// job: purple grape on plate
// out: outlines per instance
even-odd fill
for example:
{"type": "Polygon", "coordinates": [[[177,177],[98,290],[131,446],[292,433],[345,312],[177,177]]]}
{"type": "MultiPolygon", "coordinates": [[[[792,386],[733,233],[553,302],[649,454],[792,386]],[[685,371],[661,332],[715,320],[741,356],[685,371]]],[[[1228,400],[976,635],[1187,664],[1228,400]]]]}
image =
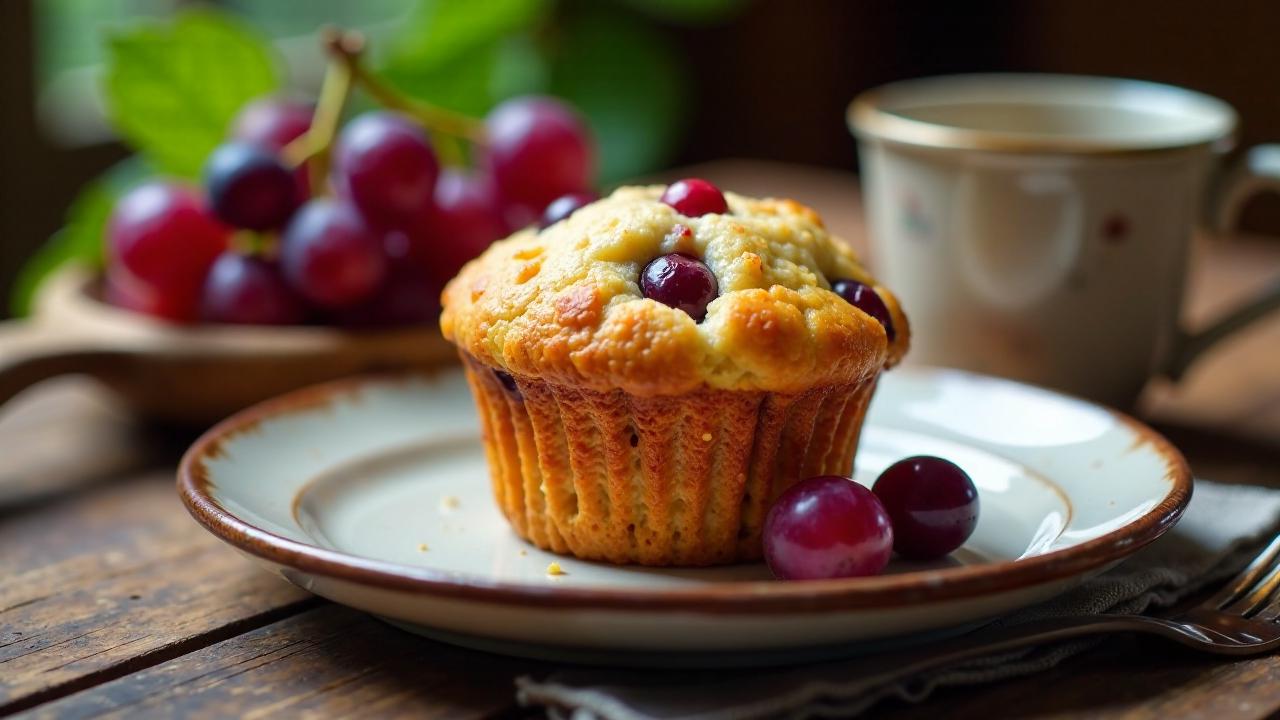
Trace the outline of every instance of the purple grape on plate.
{"type": "Polygon", "coordinates": [[[873,489],[891,518],[894,530],[894,550],[905,558],[923,560],[940,558],[959,548],[976,529],[980,505],[977,490],[969,476],[955,464],[941,458],[930,456],[915,456],[899,461],[884,471],[874,484],[873,489]]]}
{"type": "Polygon", "coordinates": [[[894,531],[884,507],[873,493],[847,477],[829,475],[812,477],[798,482],[783,493],[772,506],[765,519],[763,537],[765,560],[778,579],[824,579],[876,575],[888,564],[894,542],[894,531]]]}

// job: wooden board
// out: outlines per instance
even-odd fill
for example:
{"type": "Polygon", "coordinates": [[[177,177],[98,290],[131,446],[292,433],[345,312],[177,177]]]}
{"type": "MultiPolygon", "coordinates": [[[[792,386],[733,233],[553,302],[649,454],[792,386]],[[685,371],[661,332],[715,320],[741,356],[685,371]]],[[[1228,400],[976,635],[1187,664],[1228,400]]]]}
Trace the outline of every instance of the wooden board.
{"type": "Polygon", "coordinates": [[[512,677],[531,665],[427,641],[396,630],[359,612],[327,605],[251,631],[39,708],[33,717],[80,717],[127,718],[151,716],[271,718],[288,717],[470,718],[487,717],[514,707],[512,677]]]}
{"type": "Polygon", "coordinates": [[[4,516],[0,523],[0,710],[2,714],[137,670],[260,626],[318,602],[304,592],[251,566],[193,523],[174,493],[171,467],[102,483],[80,494],[4,516]]]}

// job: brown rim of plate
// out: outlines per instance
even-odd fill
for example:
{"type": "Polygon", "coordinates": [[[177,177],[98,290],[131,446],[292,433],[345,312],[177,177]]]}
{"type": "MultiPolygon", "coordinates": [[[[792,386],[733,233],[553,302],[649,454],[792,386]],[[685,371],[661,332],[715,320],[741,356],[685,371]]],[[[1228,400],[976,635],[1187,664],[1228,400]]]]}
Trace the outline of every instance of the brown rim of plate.
{"type": "MultiPolygon", "coordinates": [[[[1135,445],[1148,445],[1166,461],[1170,491],[1155,508],[1122,527],[1081,544],[1029,558],[993,563],[863,578],[793,582],[770,581],[721,583],[695,589],[655,590],[585,589],[505,583],[358,557],[281,537],[238,518],[215,501],[202,461],[218,454],[223,443],[268,419],[329,405],[336,396],[351,394],[370,382],[385,381],[388,376],[360,376],[309,387],[259,404],[226,419],[202,435],[183,456],[178,471],[178,492],[191,515],[213,534],[242,551],[281,566],[379,588],[466,601],[528,606],[643,611],[680,611],[755,614],[871,609],[961,599],[1028,588],[1073,576],[1121,560],[1166,532],[1180,517],[1192,495],[1192,477],[1185,459],[1165,438],[1131,416],[1107,409],[1137,436],[1135,445]]],[[[1077,400],[1055,392],[1060,398],[1077,400]]]]}

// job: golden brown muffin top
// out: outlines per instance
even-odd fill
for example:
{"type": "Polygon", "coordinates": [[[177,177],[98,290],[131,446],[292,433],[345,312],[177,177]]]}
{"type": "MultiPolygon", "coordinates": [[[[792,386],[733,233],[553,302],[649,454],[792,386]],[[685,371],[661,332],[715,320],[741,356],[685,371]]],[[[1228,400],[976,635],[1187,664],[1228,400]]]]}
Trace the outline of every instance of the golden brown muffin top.
{"type": "Polygon", "coordinates": [[[730,213],[686,217],[659,200],[664,187],[624,187],[544,230],[527,229],[496,243],[462,270],[444,289],[441,327],[446,338],[483,363],[516,375],[602,390],[617,388],[638,395],[675,395],[702,387],[791,393],[822,385],[857,382],[897,363],[909,345],[909,326],[893,295],[875,283],[849,246],[828,234],[815,211],[791,200],[753,199],[725,192],[730,213]],[[642,296],[640,273],[652,259],[676,251],[701,259],[714,274],[720,291],[700,323],[685,312],[642,296]],[[830,290],[832,282],[847,277],[873,286],[892,314],[896,337],[891,344],[881,323],[830,290]]]}

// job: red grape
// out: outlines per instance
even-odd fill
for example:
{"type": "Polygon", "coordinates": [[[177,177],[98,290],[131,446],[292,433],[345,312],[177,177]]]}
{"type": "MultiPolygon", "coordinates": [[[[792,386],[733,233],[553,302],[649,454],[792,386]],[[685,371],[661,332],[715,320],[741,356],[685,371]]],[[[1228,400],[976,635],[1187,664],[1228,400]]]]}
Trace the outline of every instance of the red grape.
{"type": "Polygon", "coordinates": [[[197,293],[211,264],[228,245],[230,231],[207,212],[198,193],[190,188],[169,183],[151,182],[133,189],[117,201],[107,226],[107,235],[109,262],[127,273],[148,292],[172,298],[175,305],[181,305],[183,299],[197,293]]]}
{"type": "Polygon", "coordinates": [[[427,277],[418,265],[407,262],[393,262],[384,281],[370,298],[355,306],[337,310],[333,316],[338,324],[349,327],[368,328],[422,325],[434,322],[439,316],[441,286],[427,277]]]}
{"type": "Polygon", "coordinates": [[[297,205],[300,193],[293,173],[283,165],[274,153],[262,147],[246,142],[230,142],[217,147],[205,162],[204,178],[211,207],[218,217],[232,226],[262,231],[278,227],[285,223],[297,205]]]}
{"type": "Polygon", "coordinates": [[[586,191],[591,187],[594,161],[592,143],[585,125],[570,107],[552,98],[527,95],[505,101],[494,108],[486,118],[487,143],[483,157],[505,203],[522,207],[530,211],[527,221],[535,220],[551,201],[565,194],[586,191]]]}
{"type": "Polygon", "coordinates": [[[380,235],[371,230],[353,207],[342,201],[323,198],[310,200],[297,212],[287,227],[281,239],[280,260],[285,277],[294,288],[313,303],[326,307],[343,307],[353,305],[371,296],[385,277],[387,264],[380,235]]]}
{"type": "Polygon", "coordinates": [[[482,175],[446,170],[437,185],[434,197],[434,206],[429,213],[424,213],[413,237],[416,254],[430,275],[441,285],[456,275],[464,264],[481,253],[494,241],[504,236],[506,232],[494,194],[493,185],[482,175]]]}
{"type": "Polygon", "coordinates": [[[215,261],[204,284],[201,305],[201,314],[205,320],[223,323],[273,325],[299,324],[306,319],[306,308],[300,297],[286,284],[277,265],[261,258],[228,251],[215,261]]]}
{"type": "Polygon", "coordinates": [[[314,111],[314,105],[278,98],[268,97],[256,100],[244,106],[233,121],[230,136],[234,139],[250,142],[271,150],[279,150],[304,133],[310,128],[314,111]]]}
{"type": "Polygon", "coordinates": [[[894,550],[905,558],[925,560],[943,557],[961,546],[975,530],[979,513],[979,500],[976,488],[968,475],[959,467],[944,459],[931,456],[916,456],[899,461],[884,471],[874,484],[873,489],[891,518],[894,529],[894,550]]]}
{"type": "Polygon", "coordinates": [[[105,277],[104,298],[107,303],[130,311],[173,322],[182,323],[194,322],[198,316],[198,294],[194,292],[171,292],[161,293],[144,287],[117,266],[108,266],[105,277]]]}
{"type": "MultiPolygon", "coordinates": [[[[256,100],[243,107],[233,122],[230,135],[232,139],[253,143],[266,149],[277,152],[309,130],[315,109],[313,104],[269,97],[256,100]]],[[[310,180],[305,162],[293,171],[299,194],[297,200],[299,204],[310,196],[310,180]]]]}
{"type": "Polygon", "coordinates": [[[848,478],[837,476],[816,476],[797,482],[779,497],[766,516],[763,532],[765,558],[774,575],[781,579],[821,579],[875,575],[882,571],[891,556],[895,533],[888,515],[875,494],[848,478]]]}
{"type": "Polygon", "coordinates": [[[361,115],[349,123],[340,134],[335,155],[334,177],[336,186],[345,197],[349,198],[369,222],[380,228],[403,228],[410,224],[423,205],[429,203],[439,174],[439,164],[424,130],[410,120],[391,112],[375,112],[361,115]]]}

